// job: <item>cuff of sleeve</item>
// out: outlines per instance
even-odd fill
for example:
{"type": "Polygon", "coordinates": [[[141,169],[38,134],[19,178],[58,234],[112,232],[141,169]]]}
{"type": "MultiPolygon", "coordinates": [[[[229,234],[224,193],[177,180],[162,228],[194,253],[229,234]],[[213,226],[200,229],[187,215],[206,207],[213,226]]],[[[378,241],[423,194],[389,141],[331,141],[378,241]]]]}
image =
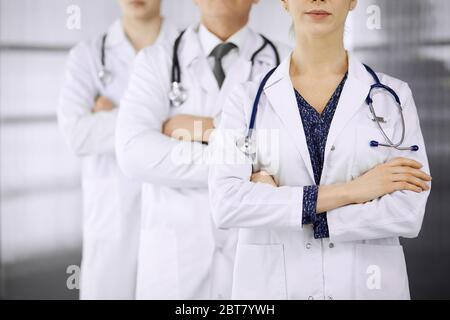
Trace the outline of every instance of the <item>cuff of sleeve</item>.
{"type": "Polygon", "coordinates": [[[316,215],[316,219],[313,224],[314,234],[314,238],[316,239],[329,238],[329,231],[327,219],[327,213],[321,213],[320,215],[316,215]]]}
{"type": "Polygon", "coordinates": [[[329,232],[327,220],[327,214],[325,213],[318,215],[316,209],[317,211],[318,186],[305,186],[303,192],[303,201],[302,224],[305,225],[313,225],[314,233],[314,238],[316,239],[329,238],[329,232]]]}
{"type": "Polygon", "coordinates": [[[318,186],[305,186],[303,190],[303,203],[302,220],[302,224],[304,225],[313,224],[315,223],[317,214],[316,213],[317,204],[318,190],[318,186]]]}

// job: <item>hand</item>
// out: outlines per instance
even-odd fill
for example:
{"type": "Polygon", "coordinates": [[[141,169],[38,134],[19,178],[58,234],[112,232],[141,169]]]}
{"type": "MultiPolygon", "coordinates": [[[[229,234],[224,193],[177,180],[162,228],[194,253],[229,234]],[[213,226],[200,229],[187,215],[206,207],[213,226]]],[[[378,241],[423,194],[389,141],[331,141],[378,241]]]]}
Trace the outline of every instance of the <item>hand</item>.
{"type": "Polygon", "coordinates": [[[278,187],[273,177],[266,172],[264,171],[259,171],[261,172],[253,173],[251,177],[251,182],[258,183],[263,183],[271,185],[275,187],[278,187]]]}
{"type": "Polygon", "coordinates": [[[400,157],[383,164],[377,166],[367,172],[363,175],[348,183],[346,186],[350,195],[352,203],[364,203],[378,198],[396,191],[407,190],[419,193],[430,189],[428,182],[432,180],[431,176],[420,170],[423,167],[422,164],[414,160],[400,157]]]}
{"type": "Polygon", "coordinates": [[[214,128],[213,122],[213,118],[196,116],[190,115],[177,115],[167,120],[163,125],[162,133],[170,137],[190,141],[204,142],[208,142],[210,135],[214,128]]]}
{"type": "Polygon", "coordinates": [[[95,113],[105,111],[110,111],[114,109],[114,103],[110,100],[107,98],[103,96],[98,96],[95,102],[95,104],[93,108],[92,107],[92,112],[95,113]]]}

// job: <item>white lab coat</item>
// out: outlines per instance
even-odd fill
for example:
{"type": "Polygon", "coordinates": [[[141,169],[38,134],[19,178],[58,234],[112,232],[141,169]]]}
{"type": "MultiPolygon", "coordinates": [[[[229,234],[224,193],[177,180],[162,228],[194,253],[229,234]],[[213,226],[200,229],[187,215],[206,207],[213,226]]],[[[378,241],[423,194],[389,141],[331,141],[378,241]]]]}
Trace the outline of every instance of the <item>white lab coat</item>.
{"type": "Polygon", "coordinates": [[[227,75],[221,91],[200,45],[196,27],[190,27],[184,35],[179,48],[182,82],[188,91],[188,100],[179,108],[171,107],[168,98],[171,80],[173,45],[160,45],[144,50],[137,59],[129,88],[123,99],[118,122],[117,141],[116,149],[120,166],[126,174],[144,182],[143,193],[143,216],[139,257],[137,299],[194,299],[229,298],[231,293],[232,271],[236,238],[236,232],[216,230],[213,224],[209,203],[207,181],[209,168],[207,158],[209,147],[202,144],[176,140],[163,135],[161,131],[163,123],[169,118],[179,114],[186,114],[216,117],[220,115],[223,101],[234,86],[268,70],[276,64],[273,51],[268,47],[258,55],[254,67],[251,67],[250,57],[263,43],[262,37],[250,30],[245,46],[240,51],[240,59],[227,71],[227,75]]]}
{"type": "MultiPolygon", "coordinates": [[[[410,191],[399,191],[363,204],[349,205],[327,212],[330,239],[314,240],[312,226],[301,226],[303,186],[315,185],[313,173],[303,127],[289,73],[289,57],[280,66],[265,85],[256,122],[256,136],[271,137],[257,140],[257,156],[254,171],[265,170],[272,174],[279,187],[251,183],[252,164],[238,161],[247,158],[236,147],[236,140],[246,134],[253,103],[260,81],[248,83],[235,90],[224,107],[221,126],[214,139],[214,154],[224,153],[238,155],[235,160],[213,166],[210,171],[210,195],[214,219],[219,228],[240,228],[233,283],[233,298],[240,299],[409,299],[408,278],[403,250],[398,237],[416,237],[420,231],[429,191],[418,194],[410,191]]],[[[368,143],[372,140],[385,141],[372,118],[365,99],[374,80],[354,56],[350,55],[348,77],[333,119],[327,140],[321,184],[326,185],[350,181],[377,165],[399,156],[415,159],[424,165],[423,170],[429,174],[429,166],[416,108],[410,89],[405,82],[380,74],[381,81],[395,89],[403,103],[406,128],[405,147],[417,144],[421,149],[417,152],[395,150],[391,148],[371,148],[368,143]]],[[[373,101],[378,114],[386,119],[386,132],[397,140],[401,133],[400,116],[390,97],[384,94],[376,94],[373,101]]]]}
{"type": "MultiPolygon", "coordinates": [[[[114,151],[114,140],[118,108],[111,112],[91,113],[96,97],[100,95],[112,100],[117,108],[127,84],[132,65],[135,58],[135,50],[127,39],[120,21],[116,21],[109,29],[106,44],[106,68],[113,73],[113,81],[105,87],[98,78],[98,73],[101,69],[101,37],[89,42],[82,42],[71,50],[67,63],[65,82],[62,88],[58,111],[59,124],[64,137],[71,148],[82,159],[83,227],[83,244],[80,291],[81,299],[135,299],[136,272],[141,202],[141,184],[122,175],[117,164],[114,151]]],[[[157,42],[174,38],[179,31],[165,20],[157,42]]]]}

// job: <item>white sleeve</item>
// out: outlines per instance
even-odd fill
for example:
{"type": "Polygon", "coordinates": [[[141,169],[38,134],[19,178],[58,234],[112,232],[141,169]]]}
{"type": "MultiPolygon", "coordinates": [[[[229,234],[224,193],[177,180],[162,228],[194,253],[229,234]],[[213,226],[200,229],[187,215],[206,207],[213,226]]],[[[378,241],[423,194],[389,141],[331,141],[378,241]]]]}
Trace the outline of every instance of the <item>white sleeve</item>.
{"type": "Polygon", "coordinates": [[[171,62],[163,46],[155,46],[141,51],[135,61],[134,70],[131,76],[128,89],[122,100],[118,119],[116,139],[116,152],[119,165],[126,175],[137,180],[144,182],[179,188],[206,188],[208,172],[208,147],[196,142],[182,141],[171,138],[162,133],[163,123],[168,119],[171,106],[168,97],[170,82],[170,74],[171,62]]]}
{"type": "MultiPolygon", "coordinates": [[[[411,191],[398,191],[363,204],[355,204],[349,205],[328,211],[327,215],[330,238],[334,241],[349,241],[364,240],[394,237],[403,237],[410,238],[417,237],[420,231],[430,190],[418,194],[411,191]]],[[[404,157],[413,159],[423,164],[422,170],[428,174],[430,173],[429,165],[416,107],[411,91],[405,83],[404,89],[406,100],[403,110],[406,127],[406,133],[404,142],[404,146],[416,145],[420,148],[418,152],[394,151],[391,158],[400,157],[404,157]]]]}
{"type": "Polygon", "coordinates": [[[212,147],[213,161],[209,176],[209,189],[214,221],[219,228],[302,228],[301,219],[302,211],[303,187],[291,187],[285,186],[276,188],[266,184],[251,182],[252,166],[251,161],[236,147],[236,140],[246,135],[246,126],[245,104],[250,103],[242,86],[238,86],[231,94],[223,110],[220,127],[214,134],[212,147]]]}
{"type": "Polygon", "coordinates": [[[93,64],[88,45],[83,42],[70,51],[66,67],[66,71],[64,83],[59,97],[58,116],[58,120],[59,126],[66,140],[73,151],[80,156],[108,153],[114,153],[114,139],[117,110],[106,112],[92,113],[92,109],[94,105],[98,92],[91,71],[93,64]]]}

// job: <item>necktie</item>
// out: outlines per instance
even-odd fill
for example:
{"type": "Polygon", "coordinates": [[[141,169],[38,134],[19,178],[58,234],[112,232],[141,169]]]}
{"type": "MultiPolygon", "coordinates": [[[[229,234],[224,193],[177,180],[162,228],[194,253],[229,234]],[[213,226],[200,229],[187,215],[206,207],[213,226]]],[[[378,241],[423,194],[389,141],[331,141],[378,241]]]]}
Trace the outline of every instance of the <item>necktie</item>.
{"type": "Polygon", "coordinates": [[[237,48],[235,47],[237,46],[232,43],[224,43],[217,45],[213,50],[209,56],[214,57],[215,61],[214,62],[213,73],[217,81],[220,88],[221,88],[225,78],[225,75],[222,64],[222,58],[228,54],[232,49],[237,48]]]}

